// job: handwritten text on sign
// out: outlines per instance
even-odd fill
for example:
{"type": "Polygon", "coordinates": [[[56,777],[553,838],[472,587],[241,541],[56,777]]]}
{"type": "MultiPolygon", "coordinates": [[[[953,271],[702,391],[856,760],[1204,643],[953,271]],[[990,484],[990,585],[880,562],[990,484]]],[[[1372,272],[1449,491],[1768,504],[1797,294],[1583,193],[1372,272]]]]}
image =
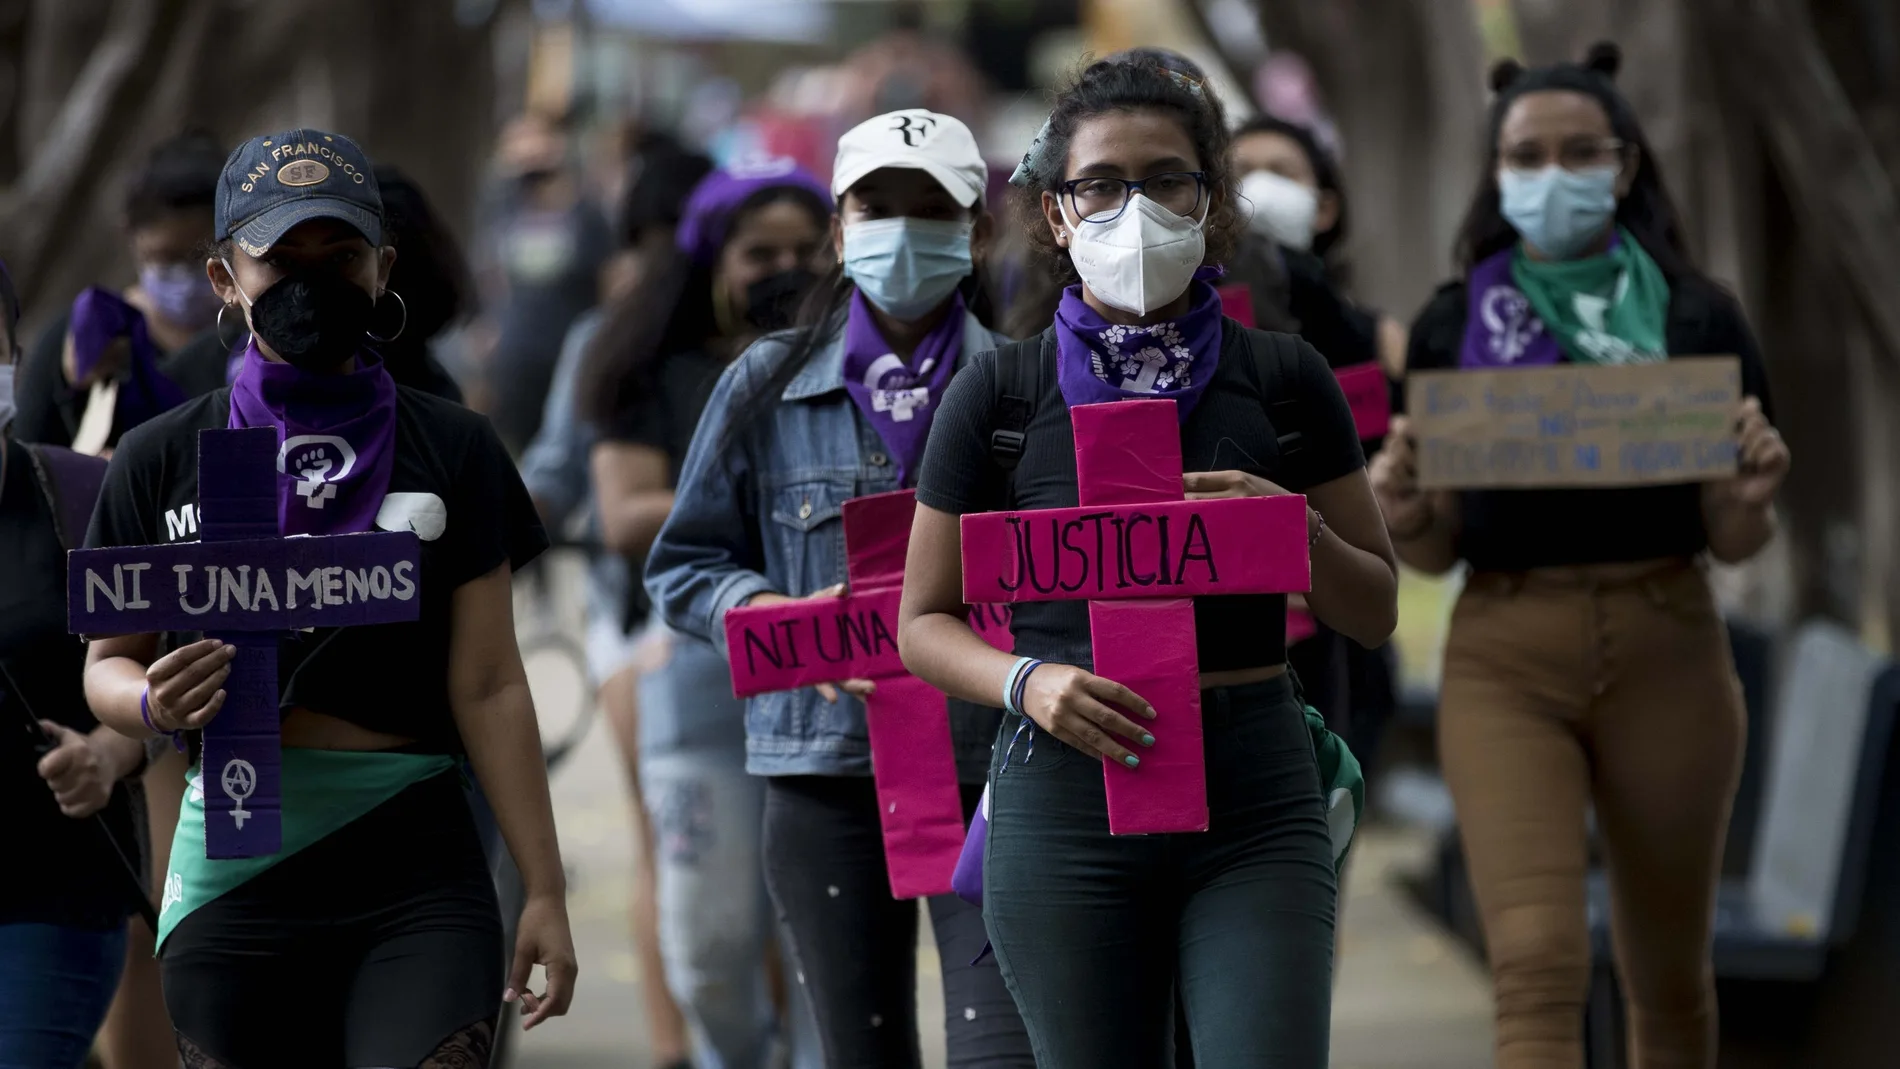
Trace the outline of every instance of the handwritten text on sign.
{"type": "Polygon", "coordinates": [[[1738,359],[1731,357],[1677,358],[1650,364],[1617,366],[1571,365],[1492,371],[1420,371],[1408,378],[1408,408],[1417,444],[1420,486],[1427,488],[1622,486],[1692,482],[1731,476],[1736,472],[1737,446],[1733,425],[1743,398],[1738,359]]]}
{"type": "Polygon", "coordinates": [[[355,534],[317,539],[263,539],[72,551],[69,566],[69,628],[76,633],[97,635],[228,629],[255,631],[379,623],[415,618],[420,545],[412,532],[355,534]]]}
{"type": "Polygon", "coordinates": [[[1308,528],[1306,498],[1296,495],[1166,502],[1134,506],[1086,507],[1031,512],[966,514],[961,520],[964,566],[964,599],[970,603],[1142,597],[1190,597],[1255,591],[1264,587],[1305,591],[1311,584],[1307,557],[1258,552],[1260,545],[1300,544],[1308,528]]]}
{"type": "MultiPolygon", "coordinates": [[[[743,697],[852,678],[881,679],[905,675],[896,639],[901,587],[887,587],[839,598],[808,599],[730,610],[724,620],[736,697],[743,697]]],[[[970,612],[971,626],[998,648],[1009,648],[1008,610],[1005,606],[977,605],[970,612]]]]}

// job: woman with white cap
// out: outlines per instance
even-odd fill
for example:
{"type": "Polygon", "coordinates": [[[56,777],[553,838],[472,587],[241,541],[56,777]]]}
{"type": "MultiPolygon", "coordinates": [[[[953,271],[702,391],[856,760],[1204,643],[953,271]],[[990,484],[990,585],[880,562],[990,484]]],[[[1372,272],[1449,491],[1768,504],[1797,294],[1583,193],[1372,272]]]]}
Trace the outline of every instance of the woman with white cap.
{"type": "MultiPolygon", "coordinates": [[[[808,300],[798,328],[761,339],[723,373],[704,411],[681,472],[672,511],[649,553],[648,588],[667,625],[726,650],[723,617],[733,607],[841,594],[845,570],[841,507],[846,499],[913,486],[939,399],[958,367],[1005,340],[984,325],[986,299],[975,265],[991,237],[992,221],[982,202],[988,170],[966,125],[952,117],[913,108],[873,117],[841,137],[834,169],[831,243],[839,264],[808,300]]],[[[751,698],[746,715],[748,772],[767,778],[763,847],[767,883],[812,1005],[827,1066],[901,1068],[921,1065],[914,1008],[916,907],[891,895],[864,706],[870,681],[751,698]]],[[[1035,1062],[1014,1005],[993,962],[974,963],[986,940],[979,910],[949,894],[928,900],[942,964],[949,1066],[1033,1066],[1035,1062]]],[[[950,735],[967,817],[977,804],[999,718],[995,711],[953,702],[950,735]]]]}

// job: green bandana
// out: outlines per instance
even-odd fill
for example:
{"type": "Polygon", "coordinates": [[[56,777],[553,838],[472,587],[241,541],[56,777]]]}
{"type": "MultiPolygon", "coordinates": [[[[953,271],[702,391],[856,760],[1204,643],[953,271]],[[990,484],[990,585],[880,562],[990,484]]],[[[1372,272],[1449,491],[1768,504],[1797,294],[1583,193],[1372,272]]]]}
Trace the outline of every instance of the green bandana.
{"type": "Polygon", "coordinates": [[[1361,766],[1344,741],[1328,729],[1321,714],[1310,705],[1304,707],[1304,716],[1315,747],[1322,787],[1326,796],[1329,829],[1336,872],[1341,871],[1358,822],[1365,809],[1365,787],[1361,766]]]}
{"type": "Polygon", "coordinates": [[[1512,280],[1570,361],[1575,363],[1619,365],[1657,362],[1666,359],[1665,322],[1669,299],[1668,283],[1656,263],[1632,236],[1620,229],[1607,254],[1566,261],[1539,261],[1528,258],[1520,246],[1511,259],[1512,280]]]}

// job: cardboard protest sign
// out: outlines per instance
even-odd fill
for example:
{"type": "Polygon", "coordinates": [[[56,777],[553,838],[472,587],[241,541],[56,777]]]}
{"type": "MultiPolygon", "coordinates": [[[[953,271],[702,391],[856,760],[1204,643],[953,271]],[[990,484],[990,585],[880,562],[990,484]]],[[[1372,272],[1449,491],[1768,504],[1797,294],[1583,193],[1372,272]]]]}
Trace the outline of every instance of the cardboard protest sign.
{"type": "Polygon", "coordinates": [[[1733,425],[1743,399],[1739,359],[1726,356],[1685,358],[1634,365],[1559,365],[1489,371],[1418,371],[1408,377],[1407,407],[1417,451],[1420,487],[1427,489],[1459,488],[1611,487],[1692,482],[1729,477],[1737,470],[1737,444],[1733,425]]]}
{"type": "Polygon", "coordinates": [[[1095,673],[1132,689],[1156,708],[1155,745],[1140,749],[1138,768],[1103,762],[1111,834],[1141,834],[1207,830],[1208,819],[1193,597],[1210,594],[1283,593],[1310,589],[1310,565],[1305,498],[1296,495],[1184,501],[1179,422],[1173,400],[1132,400],[1072,407],[1081,508],[1009,513],[967,514],[961,520],[965,601],[1088,600],[1095,673]]]}
{"type": "MultiPolygon", "coordinates": [[[[740,697],[850,679],[873,679],[877,689],[865,700],[873,771],[892,893],[900,899],[946,893],[966,835],[946,696],[906,672],[896,642],[903,571],[915,506],[915,491],[905,490],[851,499],[843,507],[849,593],[837,598],[811,599],[731,610],[724,620],[734,692],[740,697]]],[[[1007,606],[974,605],[969,616],[973,629],[998,649],[1011,649],[1007,606]]]]}
{"type": "Polygon", "coordinates": [[[413,621],[419,617],[420,544],[413,532],[279,538],[277,488],[278,430],[266,427],[199,432],[199,542],[71,551],[68,564],[69,630],[82,635],[142,634],[163,631],[199,631],[239,648],[224,688],[226,703],[203,733],[206,855],[213,859],[267,856],[281,850],[280,725],[277,641],[282,632],[294,629],[413,621]]]}

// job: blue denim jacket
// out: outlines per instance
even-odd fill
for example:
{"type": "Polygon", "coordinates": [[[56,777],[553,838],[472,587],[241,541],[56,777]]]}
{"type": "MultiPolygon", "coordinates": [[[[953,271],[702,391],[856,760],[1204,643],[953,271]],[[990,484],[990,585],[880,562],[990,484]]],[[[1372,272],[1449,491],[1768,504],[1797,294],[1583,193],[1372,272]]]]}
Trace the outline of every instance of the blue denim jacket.
{"type": "MultiPolygon", "coordinates": [[[[726,441],[730,419],[750,388],[763,381],[788,347],[789,332],[767,335],[725,370],[705,409],[681,473],[673,509],[650,552],[645,578],[652,601],[669,627],[710,641],[725,655],[724,614],[762,591],[801,596],[846,580],[842,507],[849,498],[898,489],[897,473],[875,429],[863,418],[843,386],[844,333],[840,325],[816,350],[767,417],[726,441]]],[[[864,706],[845,694],[834,705],[807,688],[751,698],[746,713],[748,771],[757,775],[869,775],[870,757],[864,706]]],[[[951,724],[960,777],[969,784],[984,780],[1000,711],[952,701],[951,724]]],[[[967,316],[962,360],[1009,341],[967,316]]]]}

